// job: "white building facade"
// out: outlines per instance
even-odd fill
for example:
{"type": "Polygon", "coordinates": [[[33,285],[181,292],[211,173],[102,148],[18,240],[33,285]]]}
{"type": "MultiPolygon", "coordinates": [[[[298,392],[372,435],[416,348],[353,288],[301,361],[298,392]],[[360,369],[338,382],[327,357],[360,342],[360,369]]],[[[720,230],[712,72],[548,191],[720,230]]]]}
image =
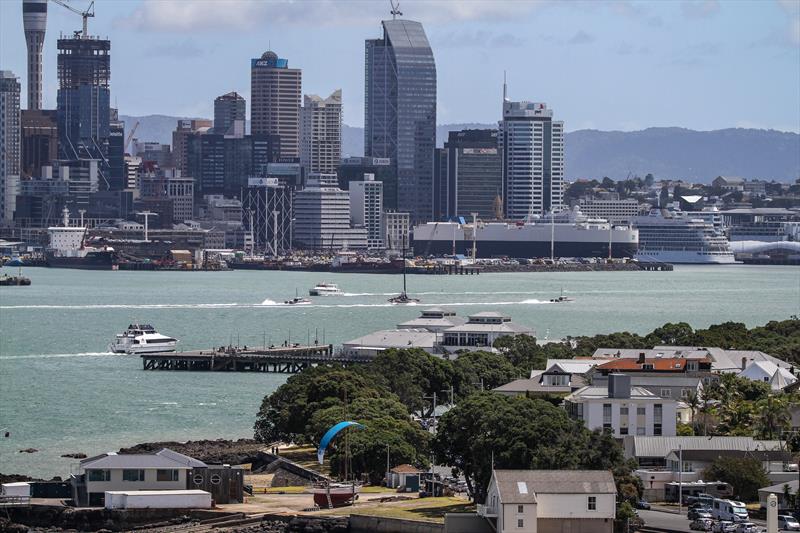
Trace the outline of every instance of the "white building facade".
{"type": "Polygon", "coordinates": [[[383,213],[383,228],[381,234],[386,240],[385,244],[387,249],[396,252],[402,252],[404,247],[410,247],[409,237],[410,229],[410,213],[406,212],[401,212],[387,211],[383,213]]]}
{"type": "Polygon", "coordinates": [[[383,182],[375,180],[374,174],[364,174],[364,181],[351,181],[349,190],[351,219],[354,226],[363,227],[367,232],[367,247],[371,249],[383,248],[384,241],[382,232],[383,222],[383,182]]]}
{"type": "Polygon", "coordinates": [[[336,172],[341,158],[342,100],[342,93],[340,89],[333,92],[328,98],[324,99],[316,95],[305,95],[304,102],[300,115],[300,161],[307,173],[321,173],[330,174],[336,172]]]}
{"type": "Polygon", "coordinates": [[[313,174],[308,177],[305,189],[295,192],[294,207],[294,222],[293,241],[298,248],[314,249],[367,248],[367,231],[362,228],[351,228],[350,197],[348,191],[339,190],[336,174],[313,174]]]}
{"type": "Polygon", "coordinates": [[[503,104],[503,118],[499,124],[499,143],[501,147],[505,213],[509,219],[523,219],[535,215],[542,215],[551,211],[560,211],[563,205],[564,155],[564,122],[553,120],[553,111],[544,104],[524,101],[516,102],[505,100],[503,104]]]}

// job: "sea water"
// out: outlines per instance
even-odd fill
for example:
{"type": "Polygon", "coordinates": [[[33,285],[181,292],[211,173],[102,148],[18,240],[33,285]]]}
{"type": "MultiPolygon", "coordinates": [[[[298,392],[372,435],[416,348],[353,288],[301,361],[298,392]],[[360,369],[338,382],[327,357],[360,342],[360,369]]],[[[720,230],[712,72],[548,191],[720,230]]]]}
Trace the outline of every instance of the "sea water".
{"type": "Polygon", "coordinates": [[[414,318],[428,306],[445,306],[461,315],[490,310],[500,311],[536,331],[538,337],[558,338],[621,331],[646,333],[666,322],[685,321],[697,328],[734,320],[754,326],[800,314],[800,271],[797,267],[733,266],[677,266],[673,272],[516,273],[440,276],[413,275],[408,278],[410,295],[422,299],[418,305],[396,306],[386,301],[403,286],[399,275],[250,271],[208,272],[137,272],[28,268],[22,273],[32,279],[31,287],[0,287],[0,472],[41,476],[68,475],[76,460],[59,457],[67,452],[93,454],[148,441],[250,437],[261,398],[275,390],[289,376],[276,374],[143,371],[140,357],[108,354],[107,344],[131,322],[149,322],[161,333],[180,339],[179,349],[196,349],[233,344],[256,346],[278,344],[286,340],[337,344],[414,318]],[[345,295],[312,298],[313,304],[290,306],[282,303],[322,281],[337,283],[345,295]],[[575,302],[550,303],[563,290],[575,302]],[[18,452],[29,447],[40,451],[31,454],[18,452]]]}

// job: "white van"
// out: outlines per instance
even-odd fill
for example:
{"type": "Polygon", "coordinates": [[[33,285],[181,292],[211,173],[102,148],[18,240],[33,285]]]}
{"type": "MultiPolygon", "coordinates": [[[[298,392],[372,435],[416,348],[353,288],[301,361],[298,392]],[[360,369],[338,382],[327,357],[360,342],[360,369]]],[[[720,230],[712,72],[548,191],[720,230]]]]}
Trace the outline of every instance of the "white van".
{"type": "Polygon", "coordinates": [[[749,516],[745,504],[741,502],[731,500],[714,498],[711,512],[714,519],[736,522],[745,522],[749,520],[749,516]]]}

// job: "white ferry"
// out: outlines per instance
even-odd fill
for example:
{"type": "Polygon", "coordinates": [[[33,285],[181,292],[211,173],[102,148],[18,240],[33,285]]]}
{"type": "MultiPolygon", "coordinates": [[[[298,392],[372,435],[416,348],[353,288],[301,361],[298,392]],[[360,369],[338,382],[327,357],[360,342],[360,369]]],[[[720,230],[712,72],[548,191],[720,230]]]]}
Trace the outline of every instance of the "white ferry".
{"type": "Polygon", "coordinates": [[[716,231],[712,223],[700,218],[694,218],[691,212],[681,213],[655,210],[648,216],[635,217],[633,222],[639,231],[639,248],[635,256],[637,260],[644,262],[660,262],[676,264],[732,264],[736,263],[730,244],[727,238],[716,231]]]}
{"type": "Polygon", "coordinates": [[[344,294],[342,290],[334,283],[321,282],[308,291],[310,296],[335,296],[344,294]]]}
{"type": "Polygon", "coordinates": [[[178,340],[170,337],[159,334],[151,325],[145,324],[130,324],[124,333],[117,334],[114,340],[108,347],[111,352],[116,353],[133,354],[156,353],[172,352],[176,351],[178,340]]]}

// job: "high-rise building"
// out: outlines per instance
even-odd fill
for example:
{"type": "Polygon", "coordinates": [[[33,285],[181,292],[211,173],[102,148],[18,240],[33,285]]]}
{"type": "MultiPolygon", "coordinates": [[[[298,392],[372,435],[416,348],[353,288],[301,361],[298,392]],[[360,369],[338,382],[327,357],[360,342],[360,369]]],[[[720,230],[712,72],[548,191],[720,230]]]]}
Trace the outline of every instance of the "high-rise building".
{"type": "Polygon", "coordinates": [[[340,162],[341,154],[342,104],[342,94],[341,89],[334,91],[328,98],[323,99],[316,95],[305,95],[303,108],[301,109],[300,158],[301,165],[305,168],[306,173],[318,173],[331,174],[335,173],[340,162]]]}
{"type": "Polygon", "coordinates": [[[13,219],[19,183],[20,171],[20,83],[12,71],[0,71],[0,223],[13,219]]]}
{"type": "Polygon", "coordinates": [[[524,101],[514,102],[504,99],[503,106],[503,118],[500,122],[499,142],[502,156],[505,213],[507,218],[520,219],[562,209],[563,201],[564,157],[564,122],[553,120],[553,111],[544,104],[524,101]]]}
{"type": "Polygon", "coordinates": [[[243,215],[242,225],[251,236],[250,241],[255,249],[263,250],[265,254],[270,256],[283,255],[291,250],[291,239],[293,212],[292,202],[294,187],[281,178],[269,177],[253,177],[248,179],[248,187],[244,190],[242,199],[243,215]]]}
{"type": "Polygon", "coordinates": [[[26,178],[39,177],[44,166],[50,166],[58,156],[58,134],[56,110],[43,110],[22,110],[21,115],[21,175],[26,178]]]}
{"type": "Polygon", "coordinates": [[[280,153],[283,158],[299,158],[299,141],[302,73],[300,69],[289,69],[287,59],[279,58],[273,51],[267,51],[259,58],[251,59],[251,133],[256,134],[278,135],[280,139],[280,153]]]}
{"type": "Polygon", "coordinates": [[[332,174],[311,174],[307,179],[306,187],[295,193],[294,206],[294,220],[293,243],[298,247],[308,249],[326,249],[335,250],[343,248],[367,248],[367,231],[363,228],[351,228],[349,193],[338,188],[337,177],[332,174]]]}
{"type": "Polygon", "coordinates": [[[220,134],[234,134],[237,123],[241,129],[241,134],[244,134],[244,126],[246,119],[246,100],[236,92],[231,92],[224,95],[217,97],[214,102],[214,132],[220,134]]]}
{"type": "Polygon", "coordinates": [[[386,249],[395,252],[402,252],[404,248],[410,248],[411,244],[409,239],[410,229],[410,214],[403,212],[388,211],[383,214],[383,221],[382,236],[386,239],[385,243],[386,249]]]}
{"type": "Polygon", "coordinates": [[[94,159],[99,161],[98,170],[102,189],[109,188],[108,144],[111,118],[110,97],[110,41],[90,36],[77,36],[73,38],[63,38],[58,40],[58,71],[59,85],[57,101],[57,112],[59,136],[59,157],[64,160],[94,159]]]}
{"type": "Polygon", "coordinates": [[[433,161],[436,138],[436,67],[432,51],[422,25],[418,22],[397,19],[382,21],[383,37],[365,41],[365,155],[369,157],[390,158],[397,170],[398,210],[410,212],[414,221],[430,220],[432,216],[433,176],[433,161]]]}
{"type": "Polygon", "coordinates": [[[42,51],[45,37],[47,13],[47,0],[23,0],[23,24],[27,48],[27,110],[39,110],[42,106],[42,51]]]}
{"type": "Polygon", "coordinates": [[[389,158],[365,157],[349,157],[342,160],[338,168],[338,178],[340,189],[349,190],[349,182],[362,180],[365,174],[372,174],[376,180],[383,183],[383,206],[385,210],[397,210],[397,185],[396,168],[389,158]]]}
{"type": "Polygon", "coordinates": [[[109,133],[106,153],[108,170],[106,177],[108,190],[119,191],[125,189],[126,182],[125,175],[125,164],[124,160],[125,148],[125,135],[124,122],[118,119],[118,110],[112,108],[110,115],[109,133]]]}
{"type": "Polygon", "coordinates": [[[439,164],[436,168],[435,187],[436,199],[440,201],[435,210],[440,213],[437,219],[446,218],[451,219],[458,216],[468,217],[472,213],[477,213],[482,220],[489,220],[497,218],[495,211],[496,201],[502,194],[502,170],[501,159],[498,148],[498,130],[487,130],[473,130],[451,131],[439,158],[439,164]]]}
{"type": "Polygon", "coordinates": [[[351,221],[357,227],[362,227],[367,230],[367,245],[369,249],[383,248],[383,236],[382,232],[383,220],[383,182],[375,180],[375,176],[371,174],[365,174],[362,181],[352,181],[349,188],[351,221]]]}
{"type": "Polygon", "coordinates": [[[188,163],[187,140],[190,135],[201,133],[206,133],[212,126],[212,121],[205,119],[190,120],[188,119],[182,119],[178,121],[176,128],[172,134],[172,147],[173,161],[176,168],[184,173],[188,173],[188,163]]]}

